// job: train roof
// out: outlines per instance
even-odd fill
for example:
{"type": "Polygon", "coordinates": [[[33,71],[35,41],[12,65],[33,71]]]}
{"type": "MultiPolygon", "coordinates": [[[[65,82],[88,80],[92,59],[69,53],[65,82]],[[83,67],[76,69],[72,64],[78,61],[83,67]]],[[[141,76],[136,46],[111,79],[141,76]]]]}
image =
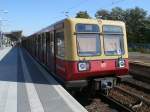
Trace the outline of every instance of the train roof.
{"type": "Polygon", "coordinates": [[[54,26],[65,21],[70,21],[72,23],[88,23],[93,24],[91,23],[95,24],[93,23],[98,24],[99,22],[99,24],[103,23],[103,24],[118,25],[124,25],[124,22],[115,20],[110,20],[96,19],[92,19],[78,18],[66,18],[57,22],[42,29],[37,32],[36,32],[30,36],[37,34],[40,34],[44,32],[47,32],[54,29],[54,26]]]}
{"type": "Polygon", "coordinates": [[[117,25],[124,25],[124,22],[122,21],[114,20],[110,20],[96,19],[92,19],[78,18],[69,18],[66,20],[68,20],[75,23],[89,23],[102,24],[107,24],[114,25],[112,24],[117,25]]]}

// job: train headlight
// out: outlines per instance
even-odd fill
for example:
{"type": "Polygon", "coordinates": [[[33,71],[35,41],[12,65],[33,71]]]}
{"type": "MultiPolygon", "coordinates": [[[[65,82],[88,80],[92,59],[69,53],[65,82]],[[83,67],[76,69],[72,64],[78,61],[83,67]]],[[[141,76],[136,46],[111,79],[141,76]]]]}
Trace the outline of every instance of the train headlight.
{"type": "Polygon", "coordinates": [[[87,62],[79,62],[78,65],[78,70],[81,71],[85,71],[89,70],[89,63],[87,62]]]}
{"type": "Polygon", "coordinates": [[[125,60],[123,59],[119,59],[118,62],[118,67],[122,68],[125,67],[125,60]]]}

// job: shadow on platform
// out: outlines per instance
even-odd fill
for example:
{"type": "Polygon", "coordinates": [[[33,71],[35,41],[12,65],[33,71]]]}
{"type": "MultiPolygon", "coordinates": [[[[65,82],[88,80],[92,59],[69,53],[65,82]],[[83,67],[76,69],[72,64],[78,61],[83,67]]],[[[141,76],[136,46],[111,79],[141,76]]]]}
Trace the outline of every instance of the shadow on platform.
{"type": "MultiPolygon", "coordinates": [[[[24,59],[24,60],[26,64],[27,68],[23,68],[21,58],[20,53],[19,53],[22,49],[15,47],[13,48],[12,48],[8,54],[0,61],[0,81],[9,81],[14,82],[29,83],[46,84],[51,85],[55,85],[59,84],[54,82],[56,81],[52,81],[52,83],[49,83],[47,79],[45,78],[43,74],[37,67],[34,63],[32,59],[23,51],[23,54],[22,52],[24,59]],[[32,80],[33,81],[28,80],[24,80],[24,75],[26,75],[23,71],[23,69],[28,70],[29,73],[32,80]]],[[[49,75],[51,75],[50,73],[49,75]]]]}

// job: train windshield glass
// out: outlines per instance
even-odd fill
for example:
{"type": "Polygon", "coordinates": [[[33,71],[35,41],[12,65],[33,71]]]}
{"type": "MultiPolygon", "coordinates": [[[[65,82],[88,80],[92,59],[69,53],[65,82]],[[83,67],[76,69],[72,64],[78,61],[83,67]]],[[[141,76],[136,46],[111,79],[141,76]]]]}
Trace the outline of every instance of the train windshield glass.
{"type": "Polygon", "coordinates": [[[106,33],[122,33],[123,32],[121,27],[119,26],[108,25],[104,25],[103,28],[103,32],[106,33]]]}
{"type": "Polygon", "coordinates": [[[99,32],[99,28],[98,25],[92,24],[77,24],[76,26],[76,30],[78,33],[81,32],[89,32],[87,33],[92,32],[99,32]]]}
{"type": "Polygon", "coordinates": [[[78,52],[79,56],[95,56],[100,54],[100,41],[99,34],[77,34],[77,38],[78,52]]]}
{"type": "Polygon", "coordinates": [[[103,26],[104,38],[104,53],[107,55],[119,55],[124,54],[124,48],[123,39],[123,35],[122,28],[118,26],[111,26],[105,25],[107,26],[103,26]]]}

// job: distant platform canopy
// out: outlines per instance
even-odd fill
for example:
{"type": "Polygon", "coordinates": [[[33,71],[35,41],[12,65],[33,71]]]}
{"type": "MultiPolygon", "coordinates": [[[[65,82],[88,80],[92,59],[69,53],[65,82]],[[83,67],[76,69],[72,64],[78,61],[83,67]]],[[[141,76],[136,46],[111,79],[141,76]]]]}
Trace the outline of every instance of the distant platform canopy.
{"type": "Polygon", "coordinates": [[[19,40],[22,36],[22,31],[13,31],[11,32],[5,32],[4,35],[9,38],[13,41],[15,41],[19,40]]]}

